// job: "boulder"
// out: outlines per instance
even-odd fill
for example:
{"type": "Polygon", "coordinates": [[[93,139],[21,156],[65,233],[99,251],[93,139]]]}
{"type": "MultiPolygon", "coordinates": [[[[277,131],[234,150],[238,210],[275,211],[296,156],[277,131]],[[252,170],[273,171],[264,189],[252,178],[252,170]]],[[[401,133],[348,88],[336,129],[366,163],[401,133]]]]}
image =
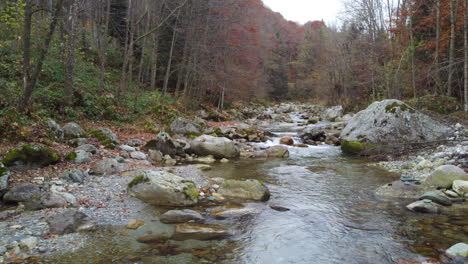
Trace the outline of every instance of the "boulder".
{"type": "Polygon", "coordinates": [[[63,171],[62,176],[61,178],[71,182],[83,184],[81,183],[84,183],[85,174],[81,171],[77,169],[73,169],[73,168],[71,169],[67,169],[64,173],[63,171]]]}
{"type": "Polygon", "coordinates": [[[367,109],[358,113],[348,122],[341,135],[342,142],[341,145],[343,151],[354,154],[374,154],[386,151],[392,151],[393,148],[403,147],[411,143],[421,143],[435,141],[447,138],[450,134],[450,129],[446,126],[415,110],[403,102],[398,100],[385,100],[371,104],[367,109]]]}
{"type": "Polygon", "coordinates": [[[175,134],[187,136],[197,136],[201,134],[201,127],[197,124],[189,120],[180,117],[173,121],[170,126],[171,130],[174,134],[175,134]]]}
{"type": "Polygon", "coordinates": [[[22,184],[24,185],[19,185],[15,187],[10,190],[4,195],[3,200],[9,202],[25,202],[30,200],[39,198],[41,194],[41,190],[40,189],[37,185],[29,184],[22,184]]]}
{"type": "Polygon", "coordinates": [[[178,155],[183,156],[185,152],[184,151],[184,146],[180,146],[182,145],[171,139],[170,135],[164,132],[160,132],[155,139],[151,140],[148,142],[146,144],[142,149],[145,151],[153,150],[157,150],[159,151],[164,155],[168,155],[173,156],[178,155]]]}
{"type": "Polygon", "coordinates": [[[430,200],[421,200],[410,204],[406,207],[410,210],[415,212],[428,213],[439,213],[441,212],[441,208],[439,204],[434,203],[430,200]]]}
{"type": "Polygon", "coordinates": [[[261,182],[257,180],[225,180],[218,191],[218,193],[224,197],[229,199],[242,200],[265,201],[269,200],[270,196],[270,192],[268,188],[261,182]]]}
{"type": "Polygon", "coordinates": [[[88,163],[92,160],[91,159],[92,154],[83,150],[76,150],[66,154],[65,159],[77,164],[81,164],[88,163]]]}
{"type": "Polygon", "coordinates": [[[99,151],[94,145],[90,144],[85,144],[78,146],[76,150],[81,150],[89,153],[95,155],[93,154],[98,154],[99,152],[99,151]]]}
{"type": "Polygon", "coordinates": [[[49,120],[45,121],[45,126],[49,135],[49,137],[56,141],[63,141],[64,137],[64,130],[53,120],[49,120]]]}
{"type": "Polygon", "coordinates": [[[91,137],[95,138],[104,146],[108,148],[114,148],[119,145],[120,145],[120,142],[116,134],[111,130],[107,128],[103,128],[101,127],[94,130],[92,130],[88,131],[88,135],[91,137]]]}
{"type": "Polygon", "coordinates": [[[299,136],[303,141],[304,143],[309,144],[314,144],[319,141],[324,141],[326,138],[325,132],[325,128],[322,126],[312,126],[314,127],[309,127],[299,134],[299,136]]]}
{"type": "Polygon", "coordinates": [[[204,217],[199,213],[193,210],[185,209],[183,210],[172,210],[168,211],[160,216],[160,221],[163,223],[168,224],[172,224],[185,223],[191,221],[200,221],[204,220],[204,217]]]}
{"type": "Polygon", "coordinates": [[[183,224],[179,224],[176,226],[176,230],[171,239],[178,241],[182,241],[191,239],[198,240],[210,240],[221,239],[228,236],[232,235],[232,233],[226,229],[220,226],[200,224],[192,223],[187,223],[183,224]]]}
{"type": "Polygon", "coordinates": [[[448,206],[452,205],[452,201],[448,198],[441,194],[431,191],[424,193],[422,197],[419,199],[423,200],[425,199],[430,200],[435,203],[446,206],[448,206]]]}
{"type": "Polygon", "coordinates": [[[325,110],[322,114],[323,119],[329,121],[333,122],[342,117],[343,115],[344,110],[342,106],[335,106],[325,110]]]}
{"type": "Polygon", "coordinates": [[[77,124],[73,122],[69,123],[67,123],[63,128],[64,133],[64,137],[68,139],[81,138],[85,137],[86,136],[86,132],[77,124]]]}
{"type": "Polygon", "coordinates": [[[135,148],[128,145],[120,145],[119,148],[120,150],[128,152],[133,152],[137,150],[135,148]]]}
{"type": "Polygon", "coordinates": [[[164,171],[145,170],[147,171],[141,171],[128,185],[128,193],[132,196],[152,205],[169,206],[187,206],[196,204],[199,193],[198,189],[192,181],[186,180],[174,174],[164,171]]]}
{"type": "Polygon", "coordinates": [[[429,176],[426,180],[425,183],[430,186],[445,188],[450,188],[455,180],[468,180],[468,174],[462,169],[456,166],[452,165],[443,165],[434,170],[429,176]]]}
{"type": "Polygon", "coordinates": [[[294,139],[290,137],[284,137],[280,139],[280,144],[287,145],[294,145],[294,139]]]}
{"type": "Polygon", "coordinates": [[[466,196],[464,195],[468,194],[468,181],[458,180],[457,180],[453,182],[452,188],[455,192],[461,196],[466,196]]]}
{"type": "MultiPolygon", "coordinates": [[[[43,193],[41,196],[40,202],[43,208],[61,208],[67,205],[67,201],[64,196],[63,196],[57,193],[49,192],[47,193],[43,193]]],[[[25,207],[28,207],[27,203],[25,207]]]]}
{"type": "Polygon", "coordinates": [[[468,258],[468,244],[464,243],[460,243],[453,245],[453,246],[446,250],[446,253],[451,256],[461,257],[468,258]]]}
{"type": "Polygon", "coordinates": [[[121,164],[115,159],[105,159],[96,163],[94,167],[92,169],[93,173],[97,175],[106,175],[115,174],[121,172],[123,169],[121,164]]]}
{"type": "Polygon", "coordinates": [[[0,200],[7,191],[8,189],[9,178],[10,176],[10,171],[1,163],[0,164],[0,200]]]}
{"type": "Polygon", "coordinates": [[[78,147],[83,145],[88,144],[88,139],[86,138],[76,138],[68,140],[67,144],[70,146],[74,147],[78,147]]]}
{"type": "Polygon", "coordinates": [[[135,147],[142,146],[144,144],[142,140],[140,139],[131,139],[127,141],[126,144],[130,146],[135,147]]]}
{"type": "Polygon", "coordinates": [[[233,141],[223,137],[216,137],[208,135],[203,135],[193,140],[190,145],[190,148],[192,152],[200,156],[212,155],[216,158],[234,158],[239,157],[240,153],[238,148],[233,141]]]}
{"type": "Polygon", "coordinates": [[[164,156],[160,151],[156,150],[149,149],[149,154],[148,156],[150,161],[158,163],[158,162],[162,162],[164,158],[164,156]]]}
{"type": "Polygon", "coordinates": [[[80,226],[82,226],[88,223],[88,216],[82,212],[78,211],[67,211],[60,214],[49,216],[46,220],[49,226],[49,232],[52,234],[61,235],[76,232],[80,226]]]}
{"type": "Polygon", "coordinates": [[[12,150],[7,153],[1,162],[8,167],[13,167],[13,169],[32,169],[44,167],[59,162],[61,158],[59,153],[51,148],[37,145],[31,145],[25,144],[20,147],[12,150]]]}
{"type": "Polygon", "coordinates": [[[133,159],[140,160],[147,160],[147,155],[144,153],[137,151],[135,151],[130,153],[130,157],[133,159]]]}

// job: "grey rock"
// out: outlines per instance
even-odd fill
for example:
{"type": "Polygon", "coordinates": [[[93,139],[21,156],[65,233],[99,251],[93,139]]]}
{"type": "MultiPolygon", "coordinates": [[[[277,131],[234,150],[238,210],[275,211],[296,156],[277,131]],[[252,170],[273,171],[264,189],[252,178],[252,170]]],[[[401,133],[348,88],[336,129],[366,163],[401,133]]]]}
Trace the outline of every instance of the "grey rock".
{"type": "Polygon", "coordinates": [[[0,164],[0,200],[6,192],[7,192],[8,188],[9,179],[11,174],[9,170],[1,163],[0,164]]]}
{"type": "Polygon", "coordinates": [[[193,210],[185,209],[183,210],[172,210],[168,211],[160,216],[160,220],[162,223],[169,224],[185,223],[191,221],[199,221],[204,220],[204,217],[199,213],[193,210]]]}
{"type": "Polygon", "coordinates": [[[443,165],[434,170],[429,176],[426,180],[425,184],[436,187],[450,188],[455,180],[468,180],[468,174],[464,172],[461,168],[453,165],[443,165]]]}
{"type": "Polygon", "coordinates": [[[266,153],[267,157],[274,158],[285,158],[289,157],[289,150],[287,147],[283,146],[274,146],[265,150],[265,155],[266,153]]]}
{"type": "Polygon", "coordinates": [[[458,180],[457,180],[453,182],[452,188],[455,192],[461,196],[466,196],[464,195],[468,194],[468,181],[458,180]]]}
{"type": "Polygon", "coordinates": [[[145,160],[147,159],[147,155],[144,153],[137,151],[135,151],[130,153],[130,157],[133,159],[140,160],[145,160]]]}
{"type": "Polygon", "coordinates": [[[78,138],[82,138],[86,136],[86,132],[77,124],[73,122],[66,124],[63,128],[65,138],[69,139],[78,138]]]}
{"type": "Polygon", "coordinates": [[[4,246],[0,246],[0,256],[5,254],[7,252],[7,248],[4,246]]]}
{"type": "Polygon", "coordinates": [[[57,151],[51,148],[39,145],[22,144],[21,146],[8,152],[1,161],[3,164],[13,170],[22,170],[35,169],[45,167],[52,164],[58,163],[61,159],[60,153],[57,151]]]}
{"type": "Polygon", "coordinates": [[[215,207],[210,210],[210,215],[211,215],[218,219],[235,218],[239,218],[252,215],[259,213],[259,210],[255,208],[250,208],[242,206],[228,205],[226,206],[221,206],[215,207]]]}
{"type": "Polygon", "coordinates": [[[373,154],[391,150],[391,147],[403,146],[409,143],[420,143],[439,140],[447,138],[450,134],[450,129],[438,122],[423,114],[418,112],[403,102],[398,100],[385,100],[371,104],[367,109],[356,114],[349,122],[341,134],[343,151],[350,153],[359,153],[363,151],[371,152],[365,154],[373,154]]]}
{"type": "Polygon", "coordinates": [[[49,216],[46,220],[49,226],[49,232],[52,234],[62,235],[64,234],[73,233],[77,231],[79,227],[88,223],[88,217],[85,213],[78,211],[67,211],[60,214],[49,216]]]}
{"type": "Polygon", "coordinates": [[[228,236],[232,236],[232,233],[226,229],[222,227],[213,225],[208,225],[192,223],[186,223],[184,224],[179,224],[176,226],[176,230],[171,239],[178,241],[182,241],[191,239],[198,240],[208,240],[221,239],[228,236]]]}
{"type": "Polygon", "coordinates": [[[30,200],[36,198],[40,197],[41,193],[41,192],[40,188],[36,185],[28,184],[22,184],[24,185],[20,185],[13,188],[5,194],[3,198],[5,201],[12,202],[25,202],[30,200]]]}
{"type": "Polygon", "coordinates": [[[197,204],[198,193],[198,189],[192,181],[189,181],[174,174],[164,171],[145,170],[147,171],[141,171],[128,185],[128,193],[132,196],[137,198],[149,204],[165,206],[185,206],[197,204]]]}
{"type": "Polygon", "coordinates": [[[91,159],[92,154],[83,150],[75,150],[74,152],[76,155],[75,159],[71,160],[73,163],[82,164],[88,163],[92,160],[91,159]]]}
{"type": "Polygon", "coordinates": [[[19,246],[24,249],[29,251],[35,249],[38,243],[38,238],[34,237],[26,237],[28,238],[21,239],[19,243],[19,246]]]}
{"type": "Polygon", "coordinates": [[[201,127],[197,124],[189,120],[180,117],[171,123],[170,127],[172,131],[174,134],[183,135],[197,135],[201,134],[201,127]]]}
{"type": "Polygon", "coordinates": [[[226,138],[216,137],[208,135],[204,135],[195,139],[191,142],[190,147],[191,151],[196,154],[201,156],[212,155],[216,158],[234,158],[239,157],[240,153],[239,149],[232,140],[226,138]]]}
{"type": "Polygon", "coordinates": [[[55,140],[60,142],[61,141],[64,139],[64,130],[53,120],[48,120],[44,122],[48,133],[51,138],[55,140]]]}
{"type": "Polygon", "coordinates": [[[448,206],[452,205],[452,201],[448,198],[438,193],[431,191],[423,194],[423,196],[419,199],[423,200],[425,199],[430,200],[435,203],[446,206],[448,206]]]}
{"type": "Polygon", "coordinates": [[[138,139],[131,139],[127,141],[126,144],[130,146],[135,147],[142,146],[144,144],[142,140],[138,139]]]}
{"type": "Polygon", "coordinates": [[[76,138],[68,140],[68,145],[72,146],[73,147],[78,147],[83,145],[88,144],[88,139],[84,138],[76,138]]]}
{"type": "Polygon", "coordinates": [[[334,122],[335,121],[343,116],[344,110],[342,106],[335,106],[325,110],[322,115],[323,119],[325,120],[334,122]]]}
{"type": "Polygon", "coordinates": [[[218,193],[224,197],[229,199],[242,200],[267,201],[270,197],[270,192],[268,188],[261,182],[257,180],[247,180],[243,181],[239,180],[225,180],[218,191],[218,193]]]}
{"type": "Polygon", "coordinates": [[[47,208],[61,208],[67,205],[67,200],[61,195],[57,193],[50,192],[48,193],[44,193],[41,198],[41,202],[44,207],[47,208]]]}
{"type": "Polygon", "coordinates": [[[168,133],[162,132],[160,132],[155,139],[151,140],[148,142],[146,144],[142,149],[146,151],[152,150],[156,150],[160,151],[163,155],[168,155],[173,156],[178,155],[183,156],[185,152],[184,151],[183,146],[180,146],[176,141],[172,140],[168,133]]]}
{"type": "Polygon", "coordinates": [[[94,155],[94,154],[98,154],[99,152],[99,151],[94,145],[90,144],[85,144],[80,146],[75,150],[80,150],[90,153],[94,155]]]}
{"type": "Polygon", "coordinates": [[[154,150],[150,149],[149,152],[149,160],[155,162],[159,162],[163,161],[164,156],[160,151],[156,150],[154,150]]]}
{"type": "Polygon", "coordinates": [[[62,175],[62,178],[68,181],[82,184],[83,183],[84,183],[85,174],[81,171],[77,169],[72,169],[74,168],[66,170],[62,175]]]}
{"type": "Polygon", "coordinates": [[[468,244],[464,243],[460,243],[453,245],[453,246],[446,250],[446,253],[451,256],[455,256],[467,258],[468,256],[468,244]]]}
{"type": "Polygon", "coordinates": [[[440,213],[441,211],[440,205],[437,204],[432,202],[431,200],[421,200],[410,204],[406,207],[410,210],[415,212],[428,213],[432,213],[437,214],[435,213],[440,213]]]}
{"type": "Polygon", "coordinates": [[[97,175],[109,175],[118,173],[122,171],[123,169],[122,165],[115,159],[105,159],[96,163],[94,167],[92,169],[93,173],[97,175]]]}
{"type": "Polygon", "coordinates": [[[94,137],[99,140],[101,144],[102,144],[106,147],[108,147],[112,148],[118,146],[116,145],[120,145],[120,141],[118,137],[111,129],[107,128],[100,127],[96,129],[89,131],[88,134],[93,137],[94,137]]]}
{"type": "Polygon", "coordinates": [[[326,138],[325,131],[325,127],[321,126],[312,126],[314,127],[309,127],[299,134],[299,136],[303,141],[304,143],[309,144],[316,144],[314,143],[318,141],[322,141],[326,138]]]}
{"type": "Polygon", "coordinates": [[[128,145],[120,145],[119,148],[121,150],[129,152],[133,152],[137,150],[135,148],[128,145]]]}

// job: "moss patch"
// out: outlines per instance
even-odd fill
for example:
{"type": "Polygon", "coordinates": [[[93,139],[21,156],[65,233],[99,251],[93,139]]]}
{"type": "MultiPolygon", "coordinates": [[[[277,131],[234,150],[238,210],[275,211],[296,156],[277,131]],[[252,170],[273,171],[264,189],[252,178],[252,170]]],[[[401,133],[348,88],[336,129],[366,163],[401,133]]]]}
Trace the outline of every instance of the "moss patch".
{"type": "Polygon", "coordinates": [[[70,151],[72,152],[68,152],[65,156],[65,159],[71,161],[72,161],[76,160],[77,156],[76,152],[74,151],[70,151]]]}
{"type": "Polygon", "coordinates": [[[4,165],[0,163],[0,177],[1,177],[7,173],[8,173],[8,169],[7,168],[3,166],[4,165]]]}
{"type": "Polygon", "coordinates": [[[87,133],[89,137],[96,138],[101,144],[107,148],[113,148],[116,146],[116,142],[115,142],[108,137],[103,131],[99,130],[91,130],[87,133]]]}
{"type": "Polygon", "coordinates": [[[341,145],[341,149],[346,153],[354,154],[358,154],[367,149],[375,146],[375,144],[362,142],[356,141],[350,141],[342,140],[341,145]]]}
{"type": "Polygon", "coordinates": [[[143,174],[136,176],[133,180],[128,183],[128,187],[131,188],[139,184],[149,182],[149,180],[147,176],[143,174]]]}
{"type": "Polygon", "coordinates": [[[195,200],[198,198],[199,194],[198,190],[195,185],[191,184],[183,188],[184,193],[188,199],[195,200]]]}
{"type": "Polygon", "coordinates": [[[386,112],[389,113],[395,114],[398,109],[399,109],[402,111],[410,111],[408,112],[413,113],[416,111],[410,107],[409,106],[405,104],[401,104],[397,102],[393,102],[393,103],[386,106],[386,112]]]}
{"type": "Polygon", "coordinates": [[[15,165],[16,162],[20,162],[24,164],[31,165],[36,165],[42,167],[59,162],[60,160],[60,154],[56,151],[48,147],[37,146],[25,144],[20,147],[20,148],[9,151],[1,162],[8,167],[15,165]]]}

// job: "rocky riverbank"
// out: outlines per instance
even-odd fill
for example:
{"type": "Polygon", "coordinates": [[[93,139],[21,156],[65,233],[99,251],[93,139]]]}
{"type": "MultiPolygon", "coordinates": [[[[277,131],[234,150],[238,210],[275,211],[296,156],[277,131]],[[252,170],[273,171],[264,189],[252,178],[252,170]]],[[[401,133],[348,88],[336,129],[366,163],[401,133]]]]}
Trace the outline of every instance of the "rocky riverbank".
{"type": "MultiPolygon", "coordinates": [[[[0,194],[3,198],[4,205],[0,215],[0,262],[31,261],[64,252],[78,250],[88,244],[91,232],[111,226],[135,230],[146,228],[156,221],[165,232],[135,238],[141,244],[166,245],[175,241],[223,239],[234,234],[230,227],[221,225],[216,220],[255,214],[262,210],[289,211],[286,207],[268,203],[271,194],[268,186],[259,180],[226,180],[222,178],[209,178],[204,174],[216,163],[227,163],[240,159],[268,160],[289,158],[289,147],[302,148],[319,145],[341,146],[345,152],[365,151],[369,147],[373,148],[384,141],[394,142],[403,139],[409,142],[418,139],[442,139],[441,135],[448,135],[446,143],[394,161],[381,162],[376,165],[402,175],[401,180],[379,188],[376,193],[384,197],[422,199],[408,209],[421,212],[440,213],[439,205],[446,207],[456,202],[458,210],[464,210],[466,191],[466,174],[463,170],[468,164],[467,131],[460,125],[435,132],[428,128],[440,126],[428,118],[419,116],[400,102],[391,101],[385,106],[375,105],[373,111],[345,114],[342,107],[325,108],[321,106],[304,104],[282,104],[272,107],[255,106],[229,112],[229,117],[237,121],[212,122],[213,114],[199,112],[197,117],[189,119],[177,118],[166,130],[154,135],[135,133],[133,137],[102,127],[85,129],[75,122],[61,126],[50,119],[44,125],[47,143],[23,144],[5,154],[2,161],[6,166],[0,166],[0,194]],[[272,131],[297,131],[298,134],[275,139],[272,131]],[[447,186],[436,186],[425,183],[436,177],[443,178],[447,186]],[[399,119],[410,120],[411,130],[404,130],[408,124],[399,119]],[[372,115],[379,111],[386,112],[375,119],[372,115]],[[400,131],[405,137],[398,137],[394,131],[400,131]],[[377,134],[383,132],[386,138],[377,134]],[[367,124],[364,128],[359,122],[367,124]]],[[[218,120],[226,117],[217,115],[218,120]]]]}

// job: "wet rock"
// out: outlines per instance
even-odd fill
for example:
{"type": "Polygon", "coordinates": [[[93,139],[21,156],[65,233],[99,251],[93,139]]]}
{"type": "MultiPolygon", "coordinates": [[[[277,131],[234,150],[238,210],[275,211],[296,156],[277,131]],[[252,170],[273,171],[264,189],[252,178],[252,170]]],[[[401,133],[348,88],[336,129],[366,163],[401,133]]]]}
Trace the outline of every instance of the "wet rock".
{"type": "Polygon", "coordinates": [[[89,144],[85,144],[80,146],[75,150],[81,150],[89,153],[95,155],[93,154],[98,154],[99,152],[99,150],[93,145],[89,144]]]}
{"type": "Polygon", "coordinates": [[[468,180],[468,174],[463,171],[463,170],[456,166],[450,165],[443,165],[434,170],[426,180],[425,184],[432,186],[446,188],[450,188],[455,180],[468,180]]]}
{"type": "Polygon", "coordinates": [[[447,190],[443,192],[449,197],[454,198],[456,198],[460,196],[455,192],[451,190],[447,190]]]}
{"type": "Polygon", "coordinates": [[[10,175],[11,175],[9,170],[1,163],[0,164],[0,200],[7,191],[8,189],[9,184],[8,186],[10,175]]]}
{"type": "Polygon", "coordinates": [[[130,153],[130,157],[133,159],[140,160],[147,160],[147,155],[144,153],[137,151],[135,151],[130,153]]]}
{"type": "Polygon", "coordinates": [[[179,241],[187,240],[191,239],[198,240],[210,240],[221,239],[226,237],[232,235],[230,231],[222,227],[214,225],[209,225],[190,223],[180,224],[176,225],[176,230],[174,234],[171,239],[179,241]]]}
{"type": "Polygon", "coordinates": [[[169,236],[166,234],[159,234],[155,235],[148,235],[137,238],[137,240],[139,243],[150,244],[158,244],[166,242],[168,239],[169,241],[169,236]]]}
{"type": "Polygon", "coordinates": [[[216,162],[216,159],[211,155],[203,157],[199,157],[193,160],[196,162],[208,164],[211,164],[216,162]]]}
{"type": "Polygon", "coordinates": [[[289,150],[287,147],[281,146],[273,146],[273,147],[267,149],[265,152],[268,158],[285,158],[289,157],[289,150]]]}
{"type": "Polygon", "coordinates": [[[410,210],[415,212],[428,213],[440,213],[441,211],[440,205],[437,204],[432,202],[431,200],[421,200],[410,204],[406,207],[410,210]]]}
{"type": "Polygon", "coordinates": [[[325,140],[326,138],[325,131],[324,127],[320,126],[313,126],[315,127],[310,127],[305,129],[304,131],[299,134],[299,136],[303,141],[303,142],[307,144],[311,144],[315,145],[316,142],[320,142],[325,140]]]}
{"type": "Polygon", "coordinates": [[[64,137],[64,130],[53,120],[48,120],[46,121],[45,122],[45,126],[49,135],[49,137],[56,141],[60,142],[63,141],[64,137]]]}
{"type": "Polygon", "coordinates": [[[168,211],[160,216],[160,220],[162,223],[169,224],[185,223],[191,221],[200,221],[204,220],[204,217],[199,213],[193,210],[185,209],[183,210],[172,210],[168,211]]]}
{"type": "Polygon", "coordinates": [[[186,180],[174,174],[164,171],[158,171],[149,170],[145,171],[141,171],[128,185],[128,193],[132,196],[137,198],[149,204],[165,206],[187,206],[196,204],[199,193],[197,188],[194,183],[194,182],[186,180]]]}
{"type": "Polygon", "coordinates": [[[64,172],[63,173],[61,178],[71,182],[80,183],[80,184],[84,183],[85,174],[81,171],[80,170],[71,168],[72,169],[68,169],[64,172]]]}
{"type": "Polygon", "coordinates": [[[97,175],[106,175],[115,174],[121,172],[123,169],[121,164],[115,159],[105,159],[96,163],[94,167],[92,169],[93,173],[97,175]]]}
{"type": "Polygon", "coordinates": [[[88,217],[85,213],[78,211],[66,211],[66,212],[59,214],[54,215],[47,217],[46,221],[49,226],[49,232],[52,234],[61,235],[76,232],[80,226],[84,225],[88,223],[88,217]]]}
{"type": "Polygon", "coordinates": [[[453,182],[453,184],[452,189],[458,194],[463,197],[464,196],[467,194],[468,194],[468,181],[458,180],[457,180],[453,182]]]}
{"type": "Polygon", "coordinates": [[[148,142],[146,144],[143,148],[144,151],[154,150],[158,150],[159,151],[164,155],[168,155],[173,156],[178,155],[183,156],[185,152],[184,151],[184,147],[179,145],[176,141],[172,140],[168,133],[162,132],[160,132],[155,139],[151,140],[148,142]]]}
{"type": "Polygon", "coordinates": [[[269,207],[274,210],[281,212],[291,211],[290,210],[290,209],[286,207],[279,205],[274,204],[270,204],[269,207]]]}
{"type": "Polygon", "coordinates": [[[430,200],[435,203],[446,206],[448,206],[452,205],[452,201],[448,198],[438,193],[431,191],[423,194],[423,196],[419,199],[423,200],[425,199],[430,200]]]}
{"type": "Polygon", "coordinates": [[[468,244],[464,243],[460,243],[453,245],[453,246],[446,250],[446,253],[451,256],[465,257],[466,259],[468,256],[468,244]]]}
{"type": "Polygon", "coordinates": [[[128,145],[121,145],[120,144],[119,149],[123,151],[132,152],[136,151],[136,149],[135,148],[128,145]]]}
{"type": "Polygon", "coordinates": [[[341,146],[343,151],[350,153],[373,154],[381,153],[387,151],[392,151],[400,146],[404,146],[411,143],[420,142],[431,142],[447,138],[450,133],[450,129],[429,117],[418,112],[403,102],[396,100],[385,100],[380,102],[376,102],[370,105],[367,109],[360,112],[351,119],[344,129],[341,136],[342,140],[341,146]]]}
{"type": "Polygon", "coordinates": [[[294,145],[294,141],[293,138],[289,137],[284,137],[280,139],[280,144],[287,145],[294,145]]]}
{"type": "Polygon", "coordinates": [[[98,129],[88,131],[88,135],[91,137],[95,138],[104,146],[108,148],[113,148],[119,145],[120,145],[120,141],[117,136],[113,131],[108,128],[99,127],[98,129]]]}
{"type": "Polygon", "coordinates": [[[135,147],[142,146],[144,144],[142,140],[140,139],[131,139],[127,141],[126,144],[130,146],[135,147]]]}
{"type": "Polygon", "coordinates": [[[126,225],[125,228],[130,229],[137,229],[145,224],[145,222],[137,219],[130,219],[126,225]]]}
{"type": "Polygon", "coordinates": [[[171,130],[174,134],[175,134],[187,136],[197,136],[201,134],[201,126],[189,120],[180,117],[173,121],[170,126],[171,130]]]}
{"type": "Polygon", "coordinates": [[[333,122],[342,117],[343,115],[344,110],[342,106],[335,106],[330,108],[329,108],[323,112],[322,116],[324,120],[331,121],[333,122]]]}
{"type": "Polygon", "coordinates": [[[22,184],[24,185],[19,185],[13,188],[5,194],[3,198],[5,201],[12,202],[24,202],[40,197],[41,193],[41,192],[40,188],[36,185],[28,184],[22,184]]]}
{"type": "Polygon", "coordinates": [[[207,155],[212,155],[216,158],[234,158],[239,157],[240,153],[238,147],[234,143],[234,142],[226,138],[216,137],[207,135],[203,135],[195,139],[191,142],[190,147],[191,151],[198,155],[204,156],[207,155]]]}
{"type": "Polygon", "coordinates": [[[259,211],[255,208],[248,208],[243,206],[227,205],[225,206],[221,206],[215,207],[210,210],[210,215],[211,215],[219,219],[234,218],[238,218],[250,215],[257,214],[259,211]]]}
{"type": "Polygon", "coordinates": [[[229,159],[224,158],[219,161],[222,163],[229,163],[229,159]]]}
{"type": "Polygon", "coordinates": [[[207,171],[212,169],[213,168],[209,165],[203,164],[200,164],[196,165],[198,169],[202,170],[203,171],[207,171]]]}
{"type": "Polygon", "coordinates": [[[86,132],[77,124],[73,122],[66,124],[63,128],[64,133],[64,137],[68,139],[81,138],[85,137],[86,136],[86,132]]]}
{"type": "Polygon", "coordinates": [[[225,180],[218,191],[218,193],[224,197],[229,199],[248,200],[261,201],[265,201],[269,200],[270,196],[270,192],[268,188],[261,182],[257,180],[247,180],[243,181],[239,180],[225,180]]]}
{"type": "Polygon", "coordinates": [[[51,148],[37,145],[31,145],[25,144],[20,147],[9,151],[1,162],[6,166],[15,169],[30,169],[41,168],[59,162],[61,158],[59,153],[51,148]]]}

